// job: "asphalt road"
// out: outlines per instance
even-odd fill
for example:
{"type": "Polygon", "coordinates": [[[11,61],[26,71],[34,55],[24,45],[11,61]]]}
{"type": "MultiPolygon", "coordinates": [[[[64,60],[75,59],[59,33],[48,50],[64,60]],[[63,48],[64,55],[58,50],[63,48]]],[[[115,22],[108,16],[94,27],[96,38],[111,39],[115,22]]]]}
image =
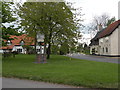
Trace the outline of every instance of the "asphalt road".
{"type": "Polygon", "coordinates": [[[73,58],[81,59],[94,61],[103,62],[116,63],[120,64],[120,61],[117,60],[120,60],[120,58],[116,57],[111,57],[99,56],[89,55],[77,54],[73,54],[71,55],[66,55],[73,58]]]}
{"type": "Polygon", "coordinates": [[[66,85],[62,85],[49,83],[35,81],[29,80],[24,80],[13,78],[2,78],[2,88],[78,88],[76,87],[66,85]]]}

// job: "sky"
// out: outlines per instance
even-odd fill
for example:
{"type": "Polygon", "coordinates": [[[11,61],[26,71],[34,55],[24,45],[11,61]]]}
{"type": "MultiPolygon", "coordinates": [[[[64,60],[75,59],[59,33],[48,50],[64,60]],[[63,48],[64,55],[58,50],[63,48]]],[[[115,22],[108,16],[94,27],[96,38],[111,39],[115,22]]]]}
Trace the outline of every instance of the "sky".
{"type": "MultiPolygon", "coordinates": [[[[114,17],[115,15],[115,17],[118,21],[118,3],[120,0],[67,0],[65,1],[75,2],[74,6],[75,8],[80,7],[82,7],[82,14],[86,14],[82,17],[84,20],[84,22],[82,24],[86,26],[88,26],[92,21],[94,16],[99,16],[103,14],[104,13],[108,14],[110,17],[114,17]]],[[[81,38],[83,39],[79,40],[79,42],[84,43],[90,44],[90,41],[93,36],[89,35],[91,34],[85,33],[83,34],[82,32],[83,37],[81,38]]],[[[85,32],[85,28],[84,31],[85,32]]]]}
{"type": "Polygon", "coordinates": [[[82,13],[85,14],[83,17],[85,20],[84,19],[84,24],[87,24],[91,22],[92,18],[96,15],[100,15],[104,13],[108,13],[111,17],[114,16],[117,18],[118,18],[118,3],[120,0],[67,0],[65,1],[75,2],[74,8],[75,6],[75,8],[78,7],[82,7],[82,13]]]}
{"type": "MultiPolygon", "coordinates": [[[[75,8],[82,7],[82,12],[81,10],[82,14],[86,14],[82,17],[84,20],[84,22],[83,22],[85,25],[90,23],[91,22],[93,17],[97,15],[102,15],[100,14],[106,13],[110,15],[111,17],[114,16],[117,18],[118,18],[118,3],[120,0],[65,0],[63,1],[67,1],[75,3],[73,5],[75,8]]],[[[16,1],[27,1],[25,0],[13,0],[16,1]]],[[[54,0],[45,0],[48,1],[56,1],[54,0]]],[[[45,1],[43,0],[37,0],[40,1],[45,1]]],[[[35,0],[30,0],[33,1],[35,0]]],[[[62,0],[58,0],[60,1],[62,0]]]]}
{"type": "MultiPolygon", "coordinates": [[[[84,19],[84,22],[81,23],[85,26],[87,26],[91,23],[94,16],[98,16],[104,13],[108,14],[110,17],[114,17],[115,15],[115,17],[118,21],[118,3],[120,0],[64,0],[67,1],[75,3],[73,5],[75,8],[82,7],[82,11],[81,11],[84,16],[82,16],[82,19],[84,19]]],[[[94,36],[89,35],[91,34],[86,33],[82,33],[83,36],[81,40],[79,40],[79,42],[84,43],[90,44],[88,43],[90,43],[90,39],[94,36]]],[[[82,31],[85,32],[86,32],[86,28],[82,31]]],[[[19,0],[14,0],[17,1],[21,1],[19,0]]],[[[25,0],[20,0],[23,1],[27,1],[25,0]]]]}

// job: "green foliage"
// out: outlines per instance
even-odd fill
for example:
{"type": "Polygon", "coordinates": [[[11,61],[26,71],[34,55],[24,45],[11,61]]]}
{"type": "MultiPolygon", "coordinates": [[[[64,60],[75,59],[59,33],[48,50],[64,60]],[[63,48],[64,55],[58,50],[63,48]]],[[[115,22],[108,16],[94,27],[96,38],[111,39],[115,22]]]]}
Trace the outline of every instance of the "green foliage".
{"type": "Polygon", "coordinates": [[[33,53],[34,49],[34,48],[29,45],[22,45],[23,48],[26,49],[26,54],[28,54],[33,53]]]}
{"type": "Polygon", "coordinates": [[[51,48],[51,54],[59,54],[60,49],[59,49],[58,45],[52,45],[51,48]]]}
{"type": "MultiPolygon", "coordinates": [[[[13,11],[10,7],[14,4],[11,2],[1,2],[2,6],[1,4],[2,8],[1,6],[2,11],[1,9],[2,13],[1,15],[2,17],[2,26],[1,24],[2,28],[2,39],[5,40],[3,39],[8,40],[14,40],[10,38],[9,39],[10,35],[20,35],[23,33],[18,33],[18,29],[20,28],[14,28],[14,25],[13,25],[6,27],[5,23],[6,24],[7,23],[11,23],[15,21],[16,21],[17,18],[13,17],[13,11]]],[[[3,46],[7,44],[4,43],[4,41],[2,41],[3,43],[2,44],[3,46]]]]}
{"type": "Polygon", "coordinates": [[[16,18],[14,18],[12,13],[10,12],[12,12],[10,6],[14,3],[8,2],[2,2],[2,23],[7,23],[5,22],[9,23],[12,22],[16,20],[16,18]]]}
{"type": "Polygon", "coordinates": [[[10,58],[4,58],[2,61],[2,73],[3,77],[14,77],[26,79],[41,81],[55,83],[59,83],[64,84],[90,88],[90,87],[95,88],[117,88],[118,86],[118,64],[102,62],[90,61],[86,60],[76,59],[72,58],[70,61],[70,58],[65,56],[55,55],[51,55],[51,56],[50,60],[46,61],[49,63],[43,64],[37,64],[33,63],[35,58],[35,55],[17,55],[16,58],[8,57],[10,58]]]}
{"type": "Polygon", "coordinates": [[[83,45],[84,44],[79,44],[77,47],[77,52],[81,52],[80,53],[84,50],[83,45]]]}
{"type": "Polygon", "coordinates": [[[117,18],[113,17],[109,19],[107,23],[107,27],[108,26],[117,20],[115,19],[117,18]]]}
{"type": "Polygon", "coordinates": [[[50,55],[51,43],[59,44],[63,44],[66,39],[67,42],[71,42],[76,41],[72,38],[76,38],[77,31],[78,25],[78,21],[80,21],[80,19],[78,20],[76,20],[76,15],[73,14],[71,10],[75,11],[76,10],[70,7],[72,6],[68,5],[67,5],[63,2],[25,2],[23,6],[19,7],[20,9],[19,14],[22,19],[22,21],[21,25],[24,26],[25,31],[30,35],[34,36],[35,37],[38,32],[44,35],[45,37],[44,41],[46,42],[44,43],[49,45],[47,51],[50,55]]]}

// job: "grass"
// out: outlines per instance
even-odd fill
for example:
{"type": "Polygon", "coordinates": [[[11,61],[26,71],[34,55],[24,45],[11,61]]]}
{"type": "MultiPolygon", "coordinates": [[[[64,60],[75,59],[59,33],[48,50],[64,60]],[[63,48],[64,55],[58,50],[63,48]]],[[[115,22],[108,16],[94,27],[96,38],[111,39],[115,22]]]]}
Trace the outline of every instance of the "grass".
{"type": "Polygon", "coordinates": [[[70,85],[87,87],[92,88],[117,88],[118,86],[118,64],[101,62],[91,61],[77,59],[73,59],[73,57],[70,61],[70,58],[65,56],[56,55],[52,55],[50,60],[46,61],[49,63],[43,64],[37,64],[33,63],[35,60],[35,55],[18,55],[14,58],[10,57],[8,58],[4,58],[2,63],[3,67],[2,66],[3,72],[4,73],[2,73],[4,77],[14,77],[26,79],[41,81],[56,83],[62,84],[66,84],[70,85]]]}

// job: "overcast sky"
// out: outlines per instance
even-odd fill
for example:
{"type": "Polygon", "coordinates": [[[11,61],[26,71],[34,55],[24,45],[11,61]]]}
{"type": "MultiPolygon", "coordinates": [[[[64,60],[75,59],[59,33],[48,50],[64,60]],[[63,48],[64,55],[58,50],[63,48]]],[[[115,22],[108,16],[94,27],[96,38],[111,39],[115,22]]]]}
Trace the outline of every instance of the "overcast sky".
{"type": "Polygon", "coordinates": [[[112,17],[113,16],[117,17],[115,18],[118,19],[118,3],[120,0],[67,0],[65,1],[75,2],[75,5],[73,6],[78,7],[82,7],[82,13],[85,14],[83,18],[85,19],[84,22],[84,24],[87,24],[91,22],[92,18],[96,15],[100,15],[104,13],[106,13],[110,15],[112,17]]]}
{"type": "MultiPolygon", "coordinates": [[[[64,1],[75,2],[74,6],[75,8],[80,7],[82,7],[82,13],[86,15],[83,16],[84,22],[84,24],[86,24],[90,23],[93,17],[97,15],[102,15],[100,14],[106,13],[110,15],[112,17],[113,16],[117,17],[115,18],[118,19],[118,3],[120,0],[66,0],[64,1]]],[[[43,0],[37,0],[40,1],[45,1],[43,0]]],[[[53,1],[51,0],[45,0],[48,1],[53,1]]],[[[19,0],[14,0],[17,1],[21,1],[19,0]]],[[[25,0],[20,0],[23,1],[27,1],[25,0]]],[[[33,1],[35,0],[30,0],[33,1]]],[[[56,0],[52,0],[54,1],[56,0]]]]}
{"type": "MultiPolygon", "coordinates": [[[[94,16],[98,16],[104,13],[108,14],[110,17],[114,17],[115,15],[115,17],[118,21],[118,3],[120,0],[67,0],[65,1],[75,2],[74,7],[82,7],[82,13],[85,14],[82,18],[84,19],[83,25],[84,24],[86,26],[90,24],[88,23],[91,23],[94,16]]],[[[87,33],[85,33],[80,41],[81,43],[85,43],[84,42],[88,44],[90,43],[91,35],[87,33]]],[[[86,31],[88,30],[83,29],[86,31]]]]}
{"type": "MultiPolygon", "coordinates": [[[[84,19],[83,25],[87,26],[87,24],[88,26],[90,22],[91,23],[94,16],[96,16],[100,15],[104,13],[106,13],[111,17],[115,16],[118,21],[118,3],[120,0],[66,0],[64,1],[75,2],[74,6],[75,8],[82,7],[82,12],[81,10],[82,14],[86,14],[81,18],[84,19]]],[[[86,34],[88,33],[84,34],[83,33],[83,38],[79,41],[81,42],[85,42],[89,44],[90,42],[90,38],[91,38],[90,34],[86,34]]],[[[19,0],[14,0],[17,1],[21,1],[19,0]]],[[[20,0],[23,1],[27,1],[25,0],[20,0]]]]}

